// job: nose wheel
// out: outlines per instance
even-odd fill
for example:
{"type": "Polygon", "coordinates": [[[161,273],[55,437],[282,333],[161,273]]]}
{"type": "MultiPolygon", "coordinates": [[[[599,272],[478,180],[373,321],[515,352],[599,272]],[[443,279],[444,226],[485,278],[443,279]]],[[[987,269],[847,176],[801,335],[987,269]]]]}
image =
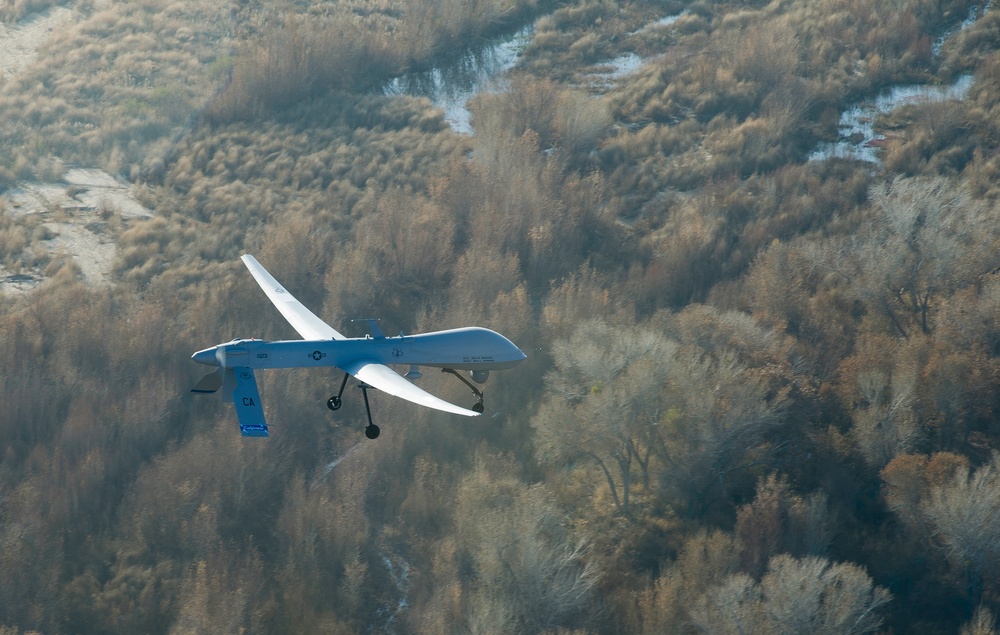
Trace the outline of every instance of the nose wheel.
{"type": "Polygon", "coordinates": [[[477,403],[473,405],[471,409],[475,412],[481,414],[484,412],[484,393],[456,370],[448,368],[443,368],[442,372],[451,374],[455,376],[470,388],[478,399],[477,403]]]}

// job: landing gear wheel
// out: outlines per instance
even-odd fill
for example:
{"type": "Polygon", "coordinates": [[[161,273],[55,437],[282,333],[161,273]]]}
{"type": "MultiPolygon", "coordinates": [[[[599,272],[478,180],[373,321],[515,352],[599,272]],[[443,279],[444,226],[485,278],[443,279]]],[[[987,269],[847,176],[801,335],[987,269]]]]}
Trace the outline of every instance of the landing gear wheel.
{"type": "Polygon", "coordinates": [[[378,438],[380,434],[380,428],[374,424],[369,424],[365,429],[365,434],[367,438],[373,440],[378,438]]]}
{"type": "Polygon", "coordinates": [[[348,380],[350,376],[348,373],[345,373],[338,393],[335,395],[330,397],[327,402],[327,406],[330,410],[337,411],[342,405],[342,396],[348,380]]]}
{"type": "Polygon", "coordinates": [[[484,407],[483,402],[484,396],[483,392],[456,370],[448,368],[442,368],[442,372],[448,373],[455,376],[470,388],[478,399],[478,403],[472,406],[472,410],[481,415],[484,411],[484,407]]]}

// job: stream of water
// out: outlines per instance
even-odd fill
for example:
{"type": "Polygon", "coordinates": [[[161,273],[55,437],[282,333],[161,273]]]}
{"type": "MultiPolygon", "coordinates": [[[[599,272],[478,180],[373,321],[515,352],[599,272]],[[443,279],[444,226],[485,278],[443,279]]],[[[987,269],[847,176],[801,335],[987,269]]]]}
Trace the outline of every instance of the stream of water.
{"type": "Polygon", "coordinates": [[[466,134],[472,134],[471,115],[466,104],[473,96],[490,88],[508,71],[515,65],[521,52],[530,42],[536,29],[533,23],[516,32],[498,37],[482,47],[467,50],[459,59],[445,66],[437,67],[428,71],[411,73],[390,80],[382,91],[388,95],[404,94],[429,98],[435,106],[444,110],[446,120],[455,131],[466,134]]]}
{"type": "MultiPolygon", "coordinates": [[[[382,90],[387,95],[405,94],[429,98],[435,106],[444,110],[446,120],[456,132],[473,134],[467,102],[478,93],[499,86],[505,74],[514,67],[522,50],[529,44],[535,32],[536,22],[513,33],[493,39],[484,46],[468,50],[455,62],[425,72],[411,73],[392,79],[382,90]]],[[[903,85],[892,87],[876,97],[860,101],[843,112],[839,124],[839,137],[837,141],[821,143],[809,157],[810,162],[834,158],[846,158],[879,164],[878,152],[885,139],[875,132],[874,123],[879,114],[888,113],[903,105],[964,99],[973,83],[972,75],[963,75],[950,85],[903,85]]],[[[610,70],[588,75],[594,86],[607,86],[639,68],[647,60],[633,53],[627,53],[596,66],[610,70]]],[[[939,55],[946,40],[959,32],[972,26],[990,8],[991,0],[984,5],[972,7],[963,22],[936,39],[933,46],[934,56],[939,55]]],[[[684,15],[686,11],[657,19],[632,33],[637,34],[649,29],[668,28],[684,15]]]]}
{"type": "MultiPolygon", "coordinates": [[[[446,120],[455,131],[466,134],[473,134],[467,102],[478,93],[500,86],[505,74],[515,66],[521,52],[527,47],[535,33],[537,20],[513,33],[497,37],[483,46],[469,49],[457,60],[447,65],[436,67],[429,71],[410,73],[392,79],[383,88],[383,93],[389,95],[404,94],[429,98],[434,106],[444,110],[446,120]]],[[[605,70],[586,75],[593,86],[606,88],[614,81],[638,69],[647,60],[633,53],[627,53],[594,65],[605,70]]],[[[689,12],[685,10],[656,20],[631,33],[635,35],[647,30],[670,27],[689,12]]]]}
{"type": "MultiPolygon", "coordinates": [[[[889,88],[873,99],[862,100],[843,112],[838,125],[839,135],[837,141],[821,143],[809,157],[809,161],[819,161],[834,158],[852,159],[880,165],[879,150],[887,140],[874,129],[876,118],[908,104],[922,104],[964,99],[972,86],[974,79],[971,74],[959,76],[951,85],[900,85],[889,88]]],[[[952,36],[974,25],[990,7],[992,0],[988,0],[985,5],[971,7],[965,19],[956,27],[947,31],[935,40],[932,49],[935,58],[941,53],[944,43],[952,36]]]]}
{"type": "Polygon", "coordinates": [[[877,115],[888,113],[906,104],[938,103],[943,101],[964,99],[973,83],[973,75],[961,75],[952,85],[904,85],[892,87],[874,99],[863,100],[842,113],[838,126],[840,133],[837,141],[821,143],[809,158],[810,162],[834,158],[851,159],[879,164],[878,152],[887,138],[876,132],[874,125],[877,115]]]}

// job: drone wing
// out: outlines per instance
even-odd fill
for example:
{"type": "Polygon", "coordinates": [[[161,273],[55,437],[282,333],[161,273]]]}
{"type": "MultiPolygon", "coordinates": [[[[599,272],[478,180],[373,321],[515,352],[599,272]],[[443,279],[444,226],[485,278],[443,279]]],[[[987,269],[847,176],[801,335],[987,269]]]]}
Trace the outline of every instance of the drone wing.
{"type": "MultiPolygon", "coordinates": [[[[313,313],[280,285],[277,281],[251,254],[242,255],[242,260],[260,286],[277,309],[304,339],[314,340],[327,339],[346,339],[343,335],[334,329],[313,313]]],[[[476,412],[455,405],[441,399],[423,390],[410,382],[387,366],[376,362],[357,360],[338,365],[345,371],[363,382],[384,392],[420,405],[456,414],[471,416],[479,416],[476,412]]]]}
{"type": "Polygon", "coordinates": [[[242,260],[262,289],[274,305],[285,318],[304,339],[316,340],[323,339],[346,339],[343,335],[334,329],[313,313],[280,285],[277,281],[252,255],[247,254],[242,256],[242,260]]]}
{"type": "Polygon", "coordinates": [[[477,416],[480,414],[471,410],[460,407],[443,400],[427,392],[410,382],[387,366],[379,363],[359,361],[346,364],[341,368],[359,380],[388,394],[431,408],[451,413],[469,416],[477,416]]]}

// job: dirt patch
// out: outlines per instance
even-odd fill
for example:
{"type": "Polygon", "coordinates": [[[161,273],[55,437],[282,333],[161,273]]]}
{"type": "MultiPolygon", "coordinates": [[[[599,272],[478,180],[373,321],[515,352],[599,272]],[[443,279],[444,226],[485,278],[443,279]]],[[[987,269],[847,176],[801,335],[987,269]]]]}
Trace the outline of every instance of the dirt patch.
{"type": "Polygon", "coordinates": [[[37,51],[58,28],[72,19],[74,11],[65,7],[54,7],[41,12],[31,14],[13,25],[0,24],[0,79],[11,77],[18,74],[33,62],[36,57],[37,51]]]}
{"type": "MultiPolygon", "coordinates": [[[[8,214],[17,217],[39,215],[44,219],[43,226],[51,237],[36,243],[50,254],[69,256],[78,265],[86,282],[93,285],[108,284],[116,248],[114,237],[122,223],[131,219],[152,217],[153,213],[135,198],[130,185],[101,170],[76,168],[67,171],[60,183],[23,183],[0,197],[8,214]]],[[[32,288],[45,279],[41,271],[6,272],[0,269],[0,292],[23,292],[32,288]]]]}
{"type": "MultiPolygon", "coordinates": [[[[45,279],[42,253],[52,257],[69,257],[77,264],[88,284],[108,284],[116,247],[114,240],[124,221],[151,216],[151,212],[136,199],[130,184],[98,169],[74,168],[68,170],[57,182],[23,182],[0,195],[0,211],[15,219],[32,216],[31,227],[43,227],[45,232],[28,232],[33,236],[23,254],[4,254],[4,258],[19,260],[21,264],[11,269],[0,268],[0,294],[27,292],[45,279]]],[[[75,1],[63,6],[53,7],[27,16],[13,24],[0,24],[0,82],[9,81],[30,67],[36,60],[40,49],[63,29],[84,17],[75,1]]],[[[108,0],[97,0],[90,5],[90,11],[109,5],[108,0]]]]}

